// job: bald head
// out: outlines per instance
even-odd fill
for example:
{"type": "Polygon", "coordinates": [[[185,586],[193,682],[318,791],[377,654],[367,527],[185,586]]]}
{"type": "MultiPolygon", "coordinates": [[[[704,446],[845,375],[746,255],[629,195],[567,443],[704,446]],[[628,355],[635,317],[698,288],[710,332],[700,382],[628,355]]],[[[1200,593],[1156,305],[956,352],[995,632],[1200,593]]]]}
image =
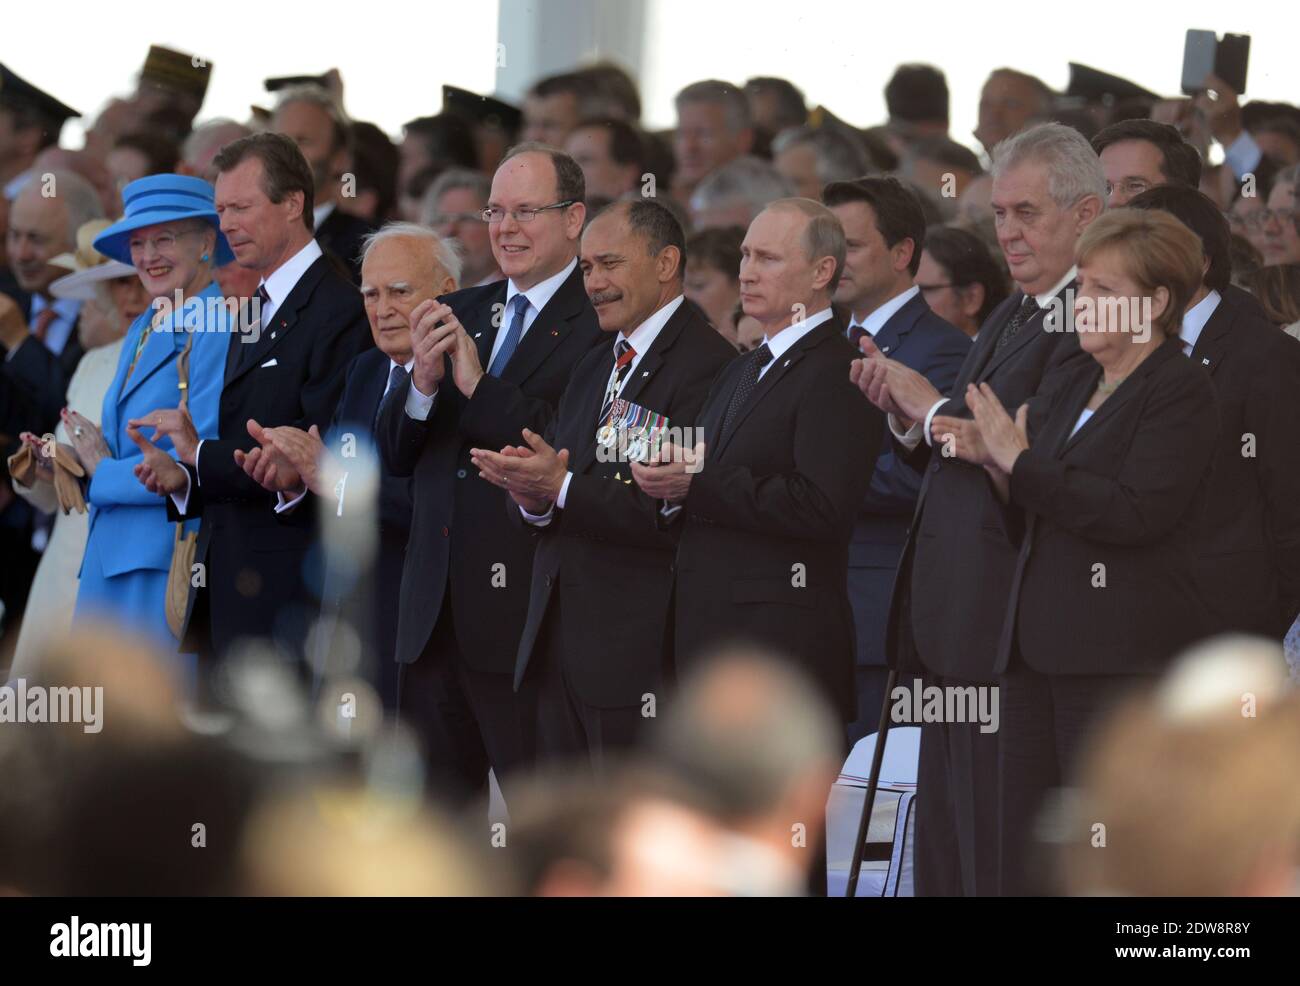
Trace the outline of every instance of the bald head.
{"type": "Polygon", "coordinates": [[[88,182],[73,172],[53,171],[35,175],[23,188],[12,204],[6,236],[6,245],[10,265],[20,286],[26,291],[47,295],[50,283],[67,271],[48,264],[56,255],[74,250],[76,231],[82,224],[103,215],[98,195],[88,182]]]}

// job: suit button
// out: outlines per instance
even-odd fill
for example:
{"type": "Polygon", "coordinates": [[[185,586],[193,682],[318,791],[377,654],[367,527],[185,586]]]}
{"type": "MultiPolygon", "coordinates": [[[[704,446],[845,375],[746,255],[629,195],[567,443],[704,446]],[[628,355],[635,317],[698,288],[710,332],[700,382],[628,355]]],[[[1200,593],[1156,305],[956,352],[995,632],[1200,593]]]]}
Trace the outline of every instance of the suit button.
{"type": "Polygon", "coordinates": [[[931,463],[930,468],[932,472],[938,472],[941,464],[938,460],[931,463]]]}
{"type": "Polygon", "coordinates": [[[445,525],[442,529],[442,537],[449,537],[449,529],[445,525]]]}
{"type": "Polygon", "coordinates": [[[547,588],[552,588],[554,580],[552,575],[547,575],[545,578],[545,584],[547,588]]]}
{"type": "Polygon", "coordinates": [[[458,479],[463,479],[466,477],[467,473],[465,469],[461,468],[462,469],[458,469],[456,475],[458,479]]]}

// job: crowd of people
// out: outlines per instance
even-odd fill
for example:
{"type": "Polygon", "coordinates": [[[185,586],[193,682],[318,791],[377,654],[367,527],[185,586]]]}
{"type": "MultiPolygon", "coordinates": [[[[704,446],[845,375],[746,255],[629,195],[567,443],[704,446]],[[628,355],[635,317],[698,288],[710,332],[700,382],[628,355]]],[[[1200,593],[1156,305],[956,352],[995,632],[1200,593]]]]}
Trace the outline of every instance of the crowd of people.
{"type": "Polygon", "coordinates": [[[104,686],[104,734],[68,725],[0,725],[0,887],[35,893],[283,893],[774,894],[826,891],[825,799],[850,748],[899,716],[898,688],[997,696],[998,728],[958,715],[923,718],[917,779],[915,892],[943,896],[1069,892],[1292,892],[1300,850],[1296,779],[1274,771],[1248,789],[1268,823],[1231,831],[1232,812],[1191,822],[1198,785],[1227,776],[1187,751],[1221,747],[1234,769],[1294,739],[1298,722],[1283,655],[1300,648],[1300,108],[1242,100],[1213,76],[1195,97],[1171,99],[1078,65],[1064,94],[1015,69],[995,69],[979,94],[978,154],[949,134],[949,91],[939,68],[903,64],[886,85],[887,121],[861,129],[806,101],[789,79],[702,80],[680,90],[671,131],[645,129],[635,80],[606,62],[537,80],[519,106],[445,86],[441,112],[406,123],[399,140],[347,115],[340,73],[266,80],[274,105],[244,120],[200,119],[211,64],[154,46],[133,93],[108,102],[76,151],[59,144],[71,107],[0,64],[0,434],[12,479],[0,489],[5,688],[104,686]],[[78,810],[119,806],[111,825],[64,853],[78,810]],[[1055,853],[1041,834],[1061,790],[1079,792],[1055,853]],[[1223,862],[1202,839],[1250,831],[1268,836],[1223,862]],[[1125,847],[1090,864],[1091,823],[1113,824],[1125,847]],[[1229,721],[1232,695],[1261,695],[1255,731],[1229,721]],[[484,814],[493,789],[507,814],[484,814]]]}

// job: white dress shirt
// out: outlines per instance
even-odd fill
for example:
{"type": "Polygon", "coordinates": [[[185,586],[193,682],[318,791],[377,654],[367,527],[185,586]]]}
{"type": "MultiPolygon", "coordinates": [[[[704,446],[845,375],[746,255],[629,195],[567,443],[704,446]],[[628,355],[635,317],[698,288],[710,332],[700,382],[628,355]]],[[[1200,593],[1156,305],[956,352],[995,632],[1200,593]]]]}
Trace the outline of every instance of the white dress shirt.
{"type": "MultiPolygon", "coordinates": [[[[501,324],[498,328],[484,371],[491,366],[508,333],[508,320],[512,315],[513,298],[522,292],[529,301],[517,346],[522,343],[523,339],[540,313],[576,267],[577,261],[576,256],[558,273],[521,292],[512,278],[507,281],[507,289],[501,324]]],[[[423,395],[412,381],[406,405],[407,414],[414,420],[426,420],[432,408],[437,391],[429,395],[423,395]]]]}
{"type": "Polygon", "coordinates": [[[803,321],[793,323],[772,337],[765,337],[764,343],[772,354],[772,359],[759,371],[759,381],[773,367],[777,365],[778,359],[788,351],[801,339],[818,326],[831,318],[833,314],[831,307],[827,307],[807,316],[803,321]]]}
{"type": "MultiPolygon", "coordinates": [[[[60,355],[70,339],[80,313],[82,302],[74,299],[57,299],[48,302],[42,295],[36,294],[31,296],[30,323],[34,324],[38,315],[47,308],[51,309],[55,314],[46,329],[42,343],[53,355],[60,355]]],[[[21,346],[13,346],[6,355],[6,360],[11,359],[21,346]]]]}
{"type": "MultiPolygon", "coordinates": [[[[909,451],[918,446],[921,440],[932,445],[931,424],[933,418],[942,406],[951,399],[945,396],[934,403],[921,422],[914,422],[907,431],[903,431],[897,418],[891,414],[887,419],[890,430],[894,437],[909,451]]],[[[1050,308],[1053,300],[1066,286],[1078,277],[1077,267],[1072,266],[1065,276],[1058,281],[1050,290],[1036,294],[1034,298],[1040,309],[1050,308]]]]}
{"type": "MultiPolygon", "coordinates": [[[[259,286],[265,290],[270,302],[260,304],[258,324],[260,333],[270,325],[275,312],[287,297],[307,270],[323,253],[319,245],[313,238],[307,244],[261,282],[259,286]]],[[[186,470],[186,483],[183,493],[170,494],[179,512],[185,513],[190,493],[190,478],[186,470]]],[[[200,440],[196,449],[194,466],[196,478],[198,475],[198,464],[204,440],[200,440]]],[[[260,338],[260,334],[241,338],[240,344],[255,344],[245,339],[260,338]]]]}
{"type": "Polygon", "coordinates": [[[1217,308],[1222,299],[1217,290],[1211,290],[1206,296],[1184,315],[1180,328],[1179,335],[1182,342],[1184,355],[1190,356],[1206,324],[1217,308]]]}
{"type": "Polygon", "coordinates": [[[851,334],[852,328],[856,325],[860,325],[873,339],[893,315],[914,297],[920,293],[920,288],[915,285],[890,299],[870,313],[860,323],[854,315],[847,334],[851,334]]]}
{"type": "MultiPolygon", "coordinates": [[[[619,396],[633,377],[637,367],[664,327],[684,301],[684,295],[679,295],[657,310],[625,337],[620,333],[614,344],[616,350],[619,340],[626,338],[634,353],[628,370],[614,395],[619,396]]],[[[542,526],[550,522],[555,507],[564,508],[569,487],[574,474],[570,469],[566,475],[554,505],[543,514],[533,515],[520,506],[520,513],[529,523],[542,526]]],[[[607,393],[617,371],[616,367],[611,370],[603,392],[607,393]]],[[[592,422],[593,431],[598,423],[592,422]]]]}

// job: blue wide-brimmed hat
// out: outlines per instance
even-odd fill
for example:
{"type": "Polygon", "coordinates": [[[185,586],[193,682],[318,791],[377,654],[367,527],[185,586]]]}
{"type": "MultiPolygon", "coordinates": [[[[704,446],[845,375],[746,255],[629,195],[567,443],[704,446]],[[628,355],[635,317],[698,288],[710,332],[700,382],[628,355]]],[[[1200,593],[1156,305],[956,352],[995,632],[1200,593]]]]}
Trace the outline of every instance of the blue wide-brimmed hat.
{"type": "Polygon", "coordinates": [[[124,217],[102,232],[94,241],[94,248],[104,255],[127,264],[131,263],[129,244],[130,233],[144,227],[185,219],[202,219],[217,228],[216,266],[221,266],[234,260],[233,252],[219,228],[219,218],[215,209],[213,186],[200,178],[173,174],[156,174],[130,182],[123,188],[124,217]]]}

